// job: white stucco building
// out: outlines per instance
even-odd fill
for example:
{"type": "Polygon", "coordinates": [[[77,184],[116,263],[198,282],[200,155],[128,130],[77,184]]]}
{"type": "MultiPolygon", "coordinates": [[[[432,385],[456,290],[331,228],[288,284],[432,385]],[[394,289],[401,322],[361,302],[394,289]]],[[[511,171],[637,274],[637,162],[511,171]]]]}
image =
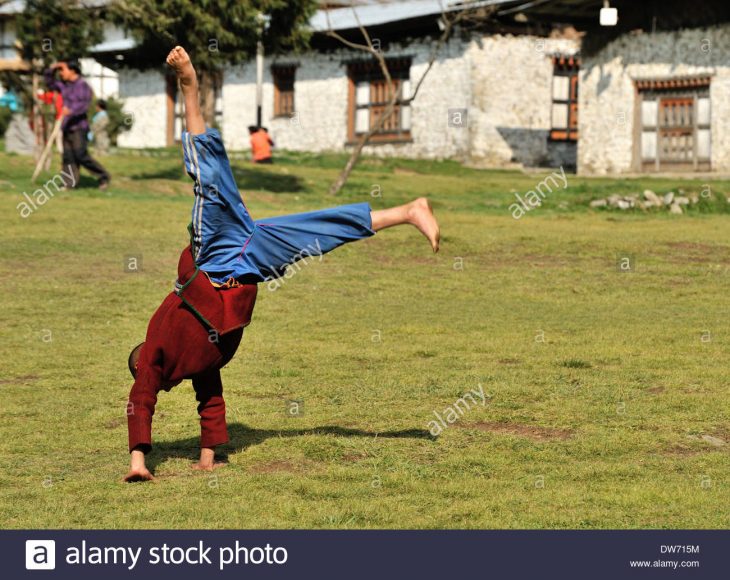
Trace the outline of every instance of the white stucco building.
{"type": "MultiPolygon", "coordinates": [[[[725,0],[669,0],[659,3],[611,0],[611,6],[618,9],[618,27],[603,27],[598,23],[603,0],[483,0],[477,4],[496,11],[481,25],[458,28],[440,51],[414,102],[400,107],[366,149],[366,154],[455,159],[475,165],[494,167],[563,167],[587,174],[705,171],[730,172],[730,137],[726,129],[730,100],[730,4],[725,0]]],[[[452,14],[461,8],[455,0],[362,1],[356,8],[330,8],[318,12],[309,23],[314,32],[310,49],[305,53],[266,57],[264,70],[262,122],[281,149],[312,151],[345,151],[371,125],[384,108],[385,84],[376,60],[326,35],[331,29],[352,40],[362,41],[357,25],[361,22],[381,47],[401,96],[408,97],[426,69],[444,7],[452,14]]],[[[120,97],[134,120],[133,128],[120,136],[119,144],[126,148],[173,146],[183,129],[177,85],[162,65],[142,70],[124,64],[140,60],[131,37],[109,24],[103,43],[94,49],[95,58],[107,68],[91,64],[99,90],[120,97]]],[[[256,68],[254,61],[223,68],[216,94],[216,121],[230,150],[248,149],[248,126],[256,123],[256,68]]]]}
{"type": "Polygon", "coordinates": [[[639,32],[619,37],[594,56],[583,58],[579,107],[581,116],[578,166],[579,172],[591,174],[674,171],[730,171],[730,24],[663,32],[639,32]]]}
{"type": "MultiPolygon", "coordinates": [[[[366,149],[366,154],[455,159],[490,166],[576,165],[576,116],[570,112],[571,91],[575,103],[577,86],[571,79],[577,77],[579,42],[573,28],[545,26],[532,35],[520,27],[462,35],[459,29],[442,48],[411,106],[400,107],[381,135],[377,135],[366,149]]],[[[275,56],[267,59],[264,73],[262,125],[266,126],[280,148],[307,151],[340,151],[350,146],[383,109],[385,85],[375,60],[325,36],[329,25],[348,37],[357,37],[357,23],[350,8],[329,10],[329,22],[321,11],[310,23],[316,32],[311,50],[305,54],[275,56]]],[[[358,6],[358,19],[380,43],[402,95],[408,97],[427,67],[435,38],[439,36],[438,20],[441,15],[441,3],[429,0],[358,6]]],[[[156,147],[174,144],[181,128],[177,89],[163,68],[142,70],[119,68],[120,96],[135,119],[135,126],[120,138],[120,145],[128,147],[156,147]]],[[[228,148],[248,149],[248,126],[256,123],[256,67],[254,61],[224,68],[216,105],[218,121],[228,148]]],[[[487,2],[507,5],[511,2],[487,2]]]]}

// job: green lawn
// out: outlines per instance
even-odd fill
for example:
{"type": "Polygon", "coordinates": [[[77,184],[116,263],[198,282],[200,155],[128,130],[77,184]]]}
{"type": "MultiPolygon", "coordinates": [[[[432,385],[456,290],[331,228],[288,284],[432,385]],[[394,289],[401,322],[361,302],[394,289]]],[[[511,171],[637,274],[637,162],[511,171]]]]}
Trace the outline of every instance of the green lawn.
{"type": "MultiPolygon", "coordinates": [[[[730,524],[730,418],[728,370],[729,217],[705,205],[684,216],[591,211],[588,201],[616,192],[702,190],[704,181],[568,178],[569,185],[517,222],[507,207],[548,174],[467,170],[455,163],[366,159],[337,199],[325,193],[343,157],[286,154],[271,168],[252,168],[244,159],[234,162],[238,183],[255,218],[368,200],[376,209],[428,194],[442,223],[443,250],[435,257],[416,231],[400,228],[343,248],[305,266],[274,292],[261,285],[253,322],[234,361],[223,371],[232,443],[226,449],[229,465],[211,475],[190,470],[199,437],[194,395],[188,381],[161,396],[154,425],[156,447],[149,459],[158,480],[155,484],[121,484],[127,466],[125,404],[131,381],[125,364],[129,350],[143,338],[149,317],[173,285],[177,257],[184,244],[193,195],[177,151],[122,153],[105,160],[115,177],[108,194],[91,188],[56,195],[25,220],[16,208],[24,192],[31,194],[29,159],[0,154],[0,262],[3,303],[1,318],[0,520],[4,528],[291,528],[727,528],[730,524]],[[470,391],[482,388],[489,398],[483,407],[479,400],[434,439],[428,424],[470,391]],[[127,256],[141,256],[142,272],[124,273],[127,256]],[[287,415],[287,399],[304,401],[302,416],[287,415]],[[616,264],[628,256],[634,271],[622,273],[616,264]]],[[[730,191],[730,181],[709,183],[720,200],[730,191]]]]}

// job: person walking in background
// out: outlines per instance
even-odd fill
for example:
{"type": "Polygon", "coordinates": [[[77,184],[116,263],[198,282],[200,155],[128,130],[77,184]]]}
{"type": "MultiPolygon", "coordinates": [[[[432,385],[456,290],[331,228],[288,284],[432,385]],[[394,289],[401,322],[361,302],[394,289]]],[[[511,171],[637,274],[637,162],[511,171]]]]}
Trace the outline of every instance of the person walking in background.
{"type": "Polygon", "coordinates": [[[105,100],[99,99],[96,103],[96,112],[92,118],[91,126],[90,139],[93,142],[96,153],[100,155],[108,155],[110,144],[110,138],[108,133],[109,119],[107,111],[107,104],[105,100]]]}
{"type": "Polygon", "coordinates": [[[103,166],[89,155],[88,150],[87,134],[89,130],[87,114],[92,98],[92,91],[88,84],[82,77],[79,62],[72,60],[58,62],[45,71],[44,75],[47,86],[49,90],[61,92],[63,100],[63,110],[64,117],[62,125],[63,137],[63,166],[65,175],[63,177],[66,188],[70,189],[78,186],[79,180],[79,166],[83,166],[99,179],[99,189],[107,189],[110,180],[110,176],[103,166]],[[57,72],[61,80],[55,78],[57,72]]]}
{"type": "MultiPolygon", "coordinates": [[[[63,99],[60,92],[50,91],[43,91],[39,90],[38,97],[39,100],[46,105],[53,105],[54,109],[54,120],[57,121],[63,117],[63,99]]],[[[59,132],[56,137],[55,144],[57,150],[61,155],[63,152],[63,136],[61,132],[59,132]]]]}
{"type": "Polygon", "coordinates": [[[250,139],[252,154],[252,159],[254,163],[259,163],[270,164],[273,162],[271,149],[274,144],[266,129],[262,127],[253,126],[249,126],[250,139]]]}

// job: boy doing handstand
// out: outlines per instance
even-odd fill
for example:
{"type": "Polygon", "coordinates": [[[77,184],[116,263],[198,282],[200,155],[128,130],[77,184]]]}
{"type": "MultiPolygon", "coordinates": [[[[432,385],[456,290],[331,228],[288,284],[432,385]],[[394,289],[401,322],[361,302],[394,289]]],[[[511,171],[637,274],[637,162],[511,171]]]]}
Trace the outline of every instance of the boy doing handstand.
{"type": "Polygon", "coordinates": [[[367,203],[351,204],[324,210],[257,220],[252,219],[238,190],[219,132],[206,126],[200,110],[196,73],[186,51],[178,45],[168,54],[167,63],[177,74],[184,100],[186,127],[182,140],[185,167],[194,182],[195,197],[190,228],[191,244],[181,254],[175,291],[169,294],[150,320],[145,341],[130,354],[129,366],[135,378],[127,406],[129,445],[132,466],[123,480],[130,482],[154,479],[145,464],[145,456],[152,447],[151,424],[159,390],[169,390],[184,379],[192,379],[197,401],[201,428],[200,459],[193,467],[210,471],[218,465],[214,461],[215,447],[228,442],[220,370],[236,352],[245,326],[250,322],[258,283],[282,275],[288,266],[305,255],[322,255],[343,244],[368,237],[385,228],[405,224],[413,225],[428,239],[434,252],[439,249],[439,228],[427,199],[421,198],[402,206],[373,212],[367,203]]]}

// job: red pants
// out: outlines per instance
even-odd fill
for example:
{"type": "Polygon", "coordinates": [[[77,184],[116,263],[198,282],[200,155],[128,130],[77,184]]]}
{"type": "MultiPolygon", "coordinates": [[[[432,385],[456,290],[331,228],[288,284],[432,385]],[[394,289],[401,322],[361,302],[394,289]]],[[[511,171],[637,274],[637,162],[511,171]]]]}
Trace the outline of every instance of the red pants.
{"type": "Polygon", "coordinates": [[[196,399],[199,403],[198,410],[200,417],[201,436],[200,447],[214,447],[228,442],[228,437],[225,414],[225,404],[220,373],[219,369],[214,369],[192,377],[193,387],[196,393],[196,399]]]}
{"type": "Polygon", "coordinates": [[[220,336],[207,329],[175,293],[170,293],[150,320],[145,341],[140,353],[135,381],[130,393],[127,409],[130,451],[136,448],[148,453],[152,445],[151,432],[152,422],[159,390],[168,390],[184,379],[192,379],[200,415],[202,447],[212,447],[228,442],[220,369],[233,357],[239,345],[243,332],[242,328],[220,336]]]}

